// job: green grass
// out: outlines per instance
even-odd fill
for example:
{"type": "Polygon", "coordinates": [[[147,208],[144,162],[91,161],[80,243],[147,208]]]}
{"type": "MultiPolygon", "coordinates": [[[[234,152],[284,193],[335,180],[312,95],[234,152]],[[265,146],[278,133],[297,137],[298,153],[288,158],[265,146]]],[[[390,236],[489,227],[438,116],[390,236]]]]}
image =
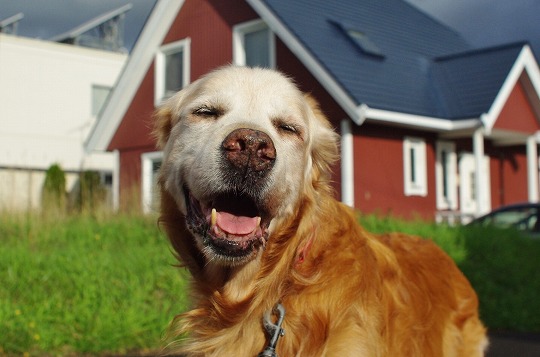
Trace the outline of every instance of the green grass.
{"type": "Polygon", "coordinates": [[[123,353],[130,350],[152,350],[160,348],[161,339],[172,317],[185,309],[185,281],[179,269],[171,267],[175,263],[164,234],[160,233],[155,218],[116,216],[98,219],[87,216],[44,218],[36,215],[24,216],[3,215],[0,220],[0,354],[60,355],[78,354],[123,353]]]}
{"type": "MultiPolygon", "coordinates": [[[[5,215],[0,215],[0,355],[100,355],[159,350],[162,346],[162,339],[171,319],[186,308],[186,283],[185,273],[174,267],[175,261],[165,236],[158,228],[155,217],[116,215],[94,217],[87,215],[45,217],[37,215],[5,215]]],[[[481,304],[481,317],[491,330],[504,330],[540,332],[540,241],[524,237],[512,231],[476,228],[457,228],[418,221],[409,222],[387,217],[362,216],[360,221],[368,230],[376,233],[398,231],[417,235],[433,240],[449,253],[468,277],[478,293],[481,304]]]]}

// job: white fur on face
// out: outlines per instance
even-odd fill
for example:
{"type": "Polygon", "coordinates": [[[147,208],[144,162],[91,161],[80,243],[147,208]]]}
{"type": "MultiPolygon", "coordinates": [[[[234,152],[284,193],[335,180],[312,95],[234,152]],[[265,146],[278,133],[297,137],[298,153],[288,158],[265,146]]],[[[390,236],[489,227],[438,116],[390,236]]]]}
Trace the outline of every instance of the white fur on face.
{"type": "Polygon", "coordinates": [[[249,128],[262,131],[272,139],[276,150],[276,158],[274,166],[264,183],[263,195],[267,195],[266,199],[280,202],[273,210],[274,216],[280,216],[291,210],[301,189],[304,179],[305,166],[308,162],[309,128],[309,117],[302,93],[287,79],[273,71],[232,67],[211,74],[187,88],[169,101],[168,105],[176,105],[172,114],[178,118],[178,122],[173,128],[165,152],[164,174],[166,179],[166,188],[173,194],[181,211],[186,214],[182,187],[186,185],[195,197],[200,198],[228,189],[222,179],[220,161],[221,143],[230,132],[238,128],[249,128]],[[221,110],[223,114],[216,118],[202,118],[193,114],[198,108],[209,108],[221,110]],[[279,126],[289,126],[298,132],[294,133],[279,126]]]}
{"type": "MultiPolygon", "coordinates": [[[[316,119],[315,114],[303,95],[288,78],[272,70],[240,67],[227,67],[211,73],[190,85],[166,102],[164,106],[171,115],[171,128],[164,149],[164,159],[161,171],[161,179],[165,188],[175,200],[180,211],[187,216],[191,213],[192,232],[198,239],[199,247],[204,251],[208,244],[208,229],[214,226],[210,217],[211,206],[216,198],[232,192],[243,194],[254,200],[262,221],[260,229],[253,233],[264,245],[276,222],[293,213],[306,182],[310,183],[313,162],[312,151],[322,133],[330,134],[325,140],[334,139],[333,132],[316,119]],[[244,180],[238,172],[230,169],[224,156],[223,142],[226,137],[237,129],[248,129],[264,133],[271,141],[275,150],[275,158],[262,178],[244,180]],[[193,232],[199,229],[204,232],[193,232]]],[[[240,238],[228,237],[230,245],[239,244],[240,238]]],[[[213,242],[219,244],[224,243],[218,235],[213,237],[213,242]]]]}

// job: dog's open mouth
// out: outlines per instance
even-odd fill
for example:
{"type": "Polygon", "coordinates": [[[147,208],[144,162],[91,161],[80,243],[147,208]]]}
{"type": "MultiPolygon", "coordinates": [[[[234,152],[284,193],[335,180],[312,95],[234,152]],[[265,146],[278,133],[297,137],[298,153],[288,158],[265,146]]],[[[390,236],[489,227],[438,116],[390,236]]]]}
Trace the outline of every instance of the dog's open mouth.
{"type": "Polygon", "coordinates": [[[268,227],[270,222],[263,208],[258,205],[255,200],[246,194],[222,193],[200,200],[196,199],[189,190],[185,189],[187,205],[187,220],[188,226],[192,232],[200,236],[205,250],[209,250],[215,256],[230,261],[247,260],[256,254],[260,247],[264,247],[268,238],[268,227]]]}

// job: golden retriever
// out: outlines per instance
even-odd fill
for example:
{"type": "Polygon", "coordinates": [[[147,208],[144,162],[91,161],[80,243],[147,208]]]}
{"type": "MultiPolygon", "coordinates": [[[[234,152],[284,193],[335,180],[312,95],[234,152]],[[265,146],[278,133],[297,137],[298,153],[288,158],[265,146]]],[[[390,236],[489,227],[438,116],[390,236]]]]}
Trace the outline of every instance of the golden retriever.
{"type": "Polygon", "coordinates": [[[373,235],[359,226],[353,210],[335,200],[330,185],[330,167],[338,157],[337,136],[313,99],[301,93],[290,79],[274,70],[228,66],[215,71],[194,82],[164,103],[156,113],[155,135],[164,155],[160,176],[162,224],[181,263],[188,268],[192,276],[193,309],[176,318],[175,334],[180,341],[177,352],[192,356],[256,356],[268,346],[279,356],[435,357],[482,356],[487,345],[485,330],[478,316],[478,299],[469,283],[450,258],[431,242],[401,234],[373,235]],[[282,326],[270,312],[279,302],[285,311],[282,326]],[[274,329],[285,334],[277,340],[266,332],[263,315],[274,329]]]}

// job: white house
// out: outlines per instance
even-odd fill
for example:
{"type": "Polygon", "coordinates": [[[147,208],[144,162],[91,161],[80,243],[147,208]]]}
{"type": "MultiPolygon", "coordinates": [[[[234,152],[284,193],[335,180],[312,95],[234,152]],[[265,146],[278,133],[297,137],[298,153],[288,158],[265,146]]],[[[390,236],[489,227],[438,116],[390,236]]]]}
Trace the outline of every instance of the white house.
{"type": "Polygon", "coordinates": [[[38,208],[45,172],[52,164],[58,163],[66,173],[68,191],[72,188],[77,179],[77,174],[85,169],[99,171],[107,184],[111,185],[116,163],[114,153],[87,153],[84,148],[84,142],[124,65],[127,58],[125,54],[12,36],[0,33],[0,210],[21,210],[38,208]]]}

